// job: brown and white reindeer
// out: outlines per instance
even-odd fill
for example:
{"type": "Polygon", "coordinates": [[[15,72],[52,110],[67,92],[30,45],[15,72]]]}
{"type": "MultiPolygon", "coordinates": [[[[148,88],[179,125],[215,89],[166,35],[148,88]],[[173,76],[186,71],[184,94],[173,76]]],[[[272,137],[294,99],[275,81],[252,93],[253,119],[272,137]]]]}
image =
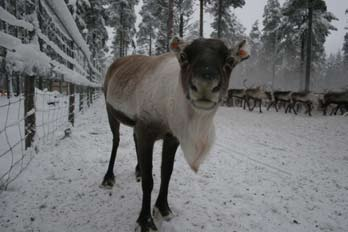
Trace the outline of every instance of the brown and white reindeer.
{"type": "Polygon", "coordinates": [[[292,109],[290,107],[291,97],[291,91],[274,91],[273,93],[273,97],[274,101],[271,101],[267,108],[268,111],[270,109],[273,104],[275,108],[278,113],[278,104],[280,103],[284,104],[285,112],[285,113],[289,112],[287,111],[292,109]]]}
{"type": "Polygon", "coordinates": [[[259,112],[262,113],[262,101],[274,102],[274,98],[272,92],[268,92],[264,90],[259,85],[259,87],[248,89],[245,91],[245,95],[248,103],[249,109],[251,111],[254,109],[258,101],[259,105],[259,112]],[[253,100],[254,102],[254,103],[253,107],[250,107],[249,102],[249,100],[253,100]]]}
{"type": "Polygon", "coordinates": [[[243,107],[245,110],[245,103],[246,105],[245,98],[245,89],[229,89],[228,92],[227,97],[227,101],[228,105],[232,105],[233,107],[234,99],[236,99],[240,100],[241,104],[241,106],[244,105],[243,107]]]}
{"type": "Polygon", "coordinates": [[[335,114],[336,114],[338,110],[342,107],[347,107],[348,105],[348,91],[343,91],[345,92],[329,92],[325,94],[324,95],[322,100],[321,98],[321,107],[323,110],[323,115],[326,115],[327,111],[327,107],[331,104],[335,104],[337,105],[335,109],[330,113],[330,115],[335,114]]]}
{"type": "Polygon", "coordinates": [[[295,107],[297,103],[301,103],[305,105],[307,107],[306,114],[307,112],[309,116],[312,116],[311,113],[312,108],[315,106],[319,105],[319,97],[316,95],[312,93],[308,92],[292,92],[290,95],[290,102],[289,106],[293,111],[296,115],[297,113],[295,107]]]}
{"type": "Polygon", "coordinates": [[[120,123],[133,127],[138,161],[142,180],[142,189],[143,193],[142,206],[137,222],[142,232],[149,231],[157,231],[151,213],[151,193],[153,188],[152,167],[153,146],[156,140],[163,139],[160,191],[154,208],[165,220],[173,215],[167,201],[168,187],[173,168],[175,154],[179,144],[189,165],[196,172],[212,146],[215,135],[213,120],[220,102],[226,93],[229,83],[230,74],[235,66],[243,60],[248,58],[248,53],[244,50],[245,40],[238,44],[235,48],[229,49],[222,41],[215,39],[198,39],[188,44],[176,36],[169,45],[174,52],[152,57],[135,55],[116,60],[109,68],[107,72],[104,85],[107,111],[110,125],[113,135],[113,146],[109,166],[104,178],[102,185],[112,187],[115,183],[113,169],[119,141],[119,131],[120,123]]]}

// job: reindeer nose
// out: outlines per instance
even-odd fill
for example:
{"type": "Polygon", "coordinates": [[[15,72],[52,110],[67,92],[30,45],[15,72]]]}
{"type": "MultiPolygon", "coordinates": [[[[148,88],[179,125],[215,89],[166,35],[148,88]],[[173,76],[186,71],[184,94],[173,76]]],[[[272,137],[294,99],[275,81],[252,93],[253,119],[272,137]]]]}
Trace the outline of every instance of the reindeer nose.
{"type": "Polygon", "coordinates": [[[190,82],[190,87],[194,92],[203,96],[207,96],[213,93],[215,93],[219,91],[221,87],[221,84],[219,80],[215,78],[209,77],[205,77],[203,78],[193,78],[190,82]]]}

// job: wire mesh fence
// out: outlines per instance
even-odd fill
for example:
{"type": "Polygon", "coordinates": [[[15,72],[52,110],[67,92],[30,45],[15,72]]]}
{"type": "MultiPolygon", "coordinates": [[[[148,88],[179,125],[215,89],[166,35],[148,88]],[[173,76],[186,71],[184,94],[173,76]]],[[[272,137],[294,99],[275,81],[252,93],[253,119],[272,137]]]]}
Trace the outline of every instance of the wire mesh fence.
{"type": "Polygon", "coordinates": [[[69,135],[71,128],[78,116],[84,112],[100,95],[100,89],[82,86],[75,86],[71,83],[59,82],[55,83],[61,88],[38,88],[38,81],[33,78],[25,77],[28,79],[20,78],[19,80],[23,85],[24,91],[14,95],[10,96],[8,92],[2,90],[2,96],[0,96],[0,176],[0,191],[5,190],[11,182],[15,180],[28,166],[30,162],[39,150],[40,146],[54,144],[58,139],[62,139],[69,135]],[[30,88],[34,91],[29,93],[30,88]]]}
{"type": "Polygon", "coordinates": [[[100,93],[100,82],[102,75],[101,62],[92,55],[69,9],[64,1],[40,0],[0,0],[0,7],[0,155],[0,191],[4,189],[24,171],[42,145],[51,143],[67,135],[74,124],[76,117],[89,107],[100,93]]]}

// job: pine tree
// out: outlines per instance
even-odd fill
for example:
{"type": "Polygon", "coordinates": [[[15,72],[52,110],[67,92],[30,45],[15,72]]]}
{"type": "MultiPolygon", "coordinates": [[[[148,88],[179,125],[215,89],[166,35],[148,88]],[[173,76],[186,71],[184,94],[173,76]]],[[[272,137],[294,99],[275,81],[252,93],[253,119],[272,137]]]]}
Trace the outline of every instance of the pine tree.
{"type": "Polygon", "coordinates": [[[251,62],[248,63],[252,63],[255,67],[256,66],[256,62],[259,60],[258,58],[261,48],[261,33],[259,29],[259,23],[257,19],[253,25],[249,35],[249,39],[251,58],[251,62]]]}
{"type": "Polygon", "coordinates": [[[245,0],[205,0],[209,4],[207,11],[213,15],[214,20],[211,26],[215,31],[210,35],[213,37],[224,39],[230,34],[238,35],[240,32],[239,28],[243,28],[241,24],[238,21],[236,17],[231,10],[231,7],[236,8],[241,7],[245,4],[245,0]]]}
{"type": "MultiPolygon", "coordinates": [[[[342,48],[343,52],[343,57],[344,69],[347,74],[348,70],[348,31],[345,35],[344,39],[343,50],[342,48]]],[[[348,10],[347,8],[345,12],[346,14],[348,16],[348,10]]],[[[346,27],[346,30],[348,30],[348,24],[346,27]]],[[[347,25],[348,23],[348,17],[347,18],[347,25]]]]}
{"type": "Polygon", "coordinates": [[[106,42],[108,38],[108,34],[105,26],[106,26],[105,22],[107,18],[106,13],[103,7],[101,2],[98,0],[90,0],[91,7],[86,11],[87,18],[85,19],[87,32],[86,41],[92,54],[92,57],[96,58],[101,64],[105,56],[106,42]]]}
{"type": "Polygon", "coordinates": [[[232,7],[234,8],[241,7],[245,4],[245,0],[207,0],[208,4],[209,2],[208,12],[212,14],[215,19],[211,25],[215,32],[213,32],[211,36],[223,39],[227,39],[230,34],[235,37],[230,39],[232,40],[239,36],[239,35],[242,30],[244,32],[243,28],[233,13],[230,8],[232,7]]]}
{"type": "Polygon", "coordinates": [[[109,25],[113,27],[116,35],[112,43],[112,51],[115,57],[121,57],[127,55],[129,46],[131,45],[135,48],[133,37],[135,34],[135,24],[136,18],[134,6],[138,3],[138,0],[128,0],[130,1],[122,0],[109,0],[110,2],[107,12],[109,16],[109,25]]]}
{"type": "Polygon", "coordinates": [[[278,59],[278,49],[280,37],[279,29],[281,22],[282,15],[281,10],[280,4],[279,4],[278,0],[268,0],[266,6],[264,7],[263,20],[262,22],[263,26],[263,31],[261,39],[262,43],[262,47],[260,53],[261,58],[260,62],[265,71],[272,75],[273,79],[275,74],[275,65],[278,59]]]}
{"type": "Polygon", "coordinates": [[[147,53],[150,57],[152,54],[152,48],[155,40],[156,32],[156,28],[158,28],[159,24],[158,20],[156,18],[153,14],[152,10],[155,6],[154,1],[148,0],[143,0],[143,4],[141,9],[139,13],[142,17],[142,21],[139,25],[139,29],[136,36],[137,36],[137,42],[138,52],[142,54],[143,54],[147,53]]]}
{"type": "Polygon", "coordinates": [[[191,0],[175,0],[174,2],[175,10],[174,10],[177,14],[175,15],[174,22],[175,27],[174,28],[174,34],[178,34],[180,37],[184,37],[184,33],[189,25],[190,16],[193,14],[193,1],[191,0]]]}
{"type": "MultiPolygon", "coordinates": [[[[282,11],[284,16],[281,25],[281,34],[282,40],[281,47],[283,58],[283,64],[282,66],[284,71],[294,76],[294,73],[299,73],[298,77],[302,83],[304,79],[304,67],[306,52],[308,53],[306,47],[306,42],[308,30],[308,2],[299,0],[287,0],[284,4],[282,11]]],[[[325,52],[324,43],[331,30],[337,30],[331,23],[332,20],[337,20],[337,18],[331,13],[327,11],[325,1],[321,0],[310,0],[310,5],[313,10],[311,50],[312,62],[312,68],[323,66],[322,59],[325,52]]],[[[303,82],[301,85],[301,90],[303,87],[303,82]]]]}
{"type": "Polygon", "coordinates": [[[348,31],[345,35],[344,39],[343,50],[342,48],[343,52],[343,59],[344,69],[347,73],[348,69],[348,31]]]}

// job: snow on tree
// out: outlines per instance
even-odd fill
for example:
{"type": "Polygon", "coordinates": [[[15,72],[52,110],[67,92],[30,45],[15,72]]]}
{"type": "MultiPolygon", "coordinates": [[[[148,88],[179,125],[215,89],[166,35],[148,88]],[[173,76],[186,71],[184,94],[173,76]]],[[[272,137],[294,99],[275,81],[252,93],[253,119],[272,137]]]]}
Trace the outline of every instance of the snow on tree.
{"type": "MultiPolygon", "coordinates": [[[[142,16],[142,20],[139,26],[139,30],[137,33],[137,38],[138,52],[142,53],[153,54],[153,44],[155,47],[155,54],[161,54],[167,51],[168,42],[169,24],[169,8],[168,1],[164,0],[144,0],[140,14],[142,16]],[[152,51],[150,53],[150,46],[152,51]],[[150,45],[151,40],[151,47],[150,45]]],[[[190,16],[192,15],[193,11],[193,1],[191,0],[186,1],[182,0],[173,0],[173,12],[174,10],[173,18],[174,22],[173,29],[173,34],[178,34],[183,35],[187,29],[189,25],[190,16]]]]}
{"type": "Polygon", "coordinates": [[[89,47],[91,51],[93,57],[99,61],[100,64],[102,61],[105,57],[106,42],[108,38],[108,34],[106,28],[105,29],[106,23],[107,16],[102,4],[99,0],[89,0],[91,7],[87,9],[86,16],[87,16],[85,20],[87,28],[86,40],[89,47]]]}
{"type": "Polygon", "coordinates": [[[200,37],[200,22],[201,21],[197,20],[187,26],[187,31],[184,36],[184,38],[188,40],[192,40],[196,39],[200,37]]]}
{"type": "MultiPolygon", "coordinates": [[[[284,16],[280,27],[281,31],[281,40],[280,47],[283,59],[282,65],[282,69],[285,75],[297,76],[293,74],[298,72],[298,77],[300,81],[304,80],[303,76],[304,70],[304,63],[306,55],[306,41],[308,30],[308,5],[307,1],[295,0],[287,0],[284,4],[282,11],[284,16]]],[[[332,30],[337,30],[331,23],[332,21],[337,19],[332,13],[328,12],[325,1],[321,0],[311,0],[310,3],[313,9],[312,38],[312,68],[317,71],[320,71],[318,67],[324,66],[322,57],[323,57],[325,53],[324,45],[326,38],[332,30]]]]}
{"type": "MultiPolygon", "coordinates": [[[[348,31],[345,35],[344,40],[343,49],[342,49],[343,51],[343,55],[344,69],[347,74],[348,70],[348,31]]],[[[347,16],[348,16],[348,8],[345,12],[347,16]]],[[[347,31],[348,29],[348,24],[346,27],[347,31]]],[[[347,23],[348,21],[348,17],[347,18],[347,23]]]]}
{"type": "Polygon", "coordinates": [[[156,35],[155,50],[157,55],[160,54],[165,53],[167,50],[167,29],[168,31],[167,24],[167,19],[169,14],[169,10],[168,1],[166,0],[153,0],[156,5],[153,9],[152,13],[156,19],[159,23],[156,31],[156,35]]]}
{"type": "Polygon", "coordinates": [[[256,63],[259,59],[258,55],[259,56],[261,48],[261,33],[259,29],[259,23],[257,19],[252,26],[252,28],[249,35],[250,55],[251,56],[250,59],[249,64],[252,64],[254,67],[258,64],[256,63]]]}
{"type": "Polygon", "coordinates": [[[236,17],[231,10],[232,6],[234,8],[241,7],[245,4],[245,0],[207,0],[208,4],[209,2],[208,12],[211,13],[214,18],[214,20],[211,26],[215,31],[210,36],[219,38],[223,39],[227,39],[231,36],[234,38],[229,38],[233,41],[244,33],[245,29],[239,22],[236,17]]]}
{"type": "Polygon", "coordinates": [[[139,53],[143,54],[147,53],[150,57],[152,54],[152,50],[154,43],[156,35],[156,28],[158,28],[159,24],[158,20],[153,15],[151,10],[155,7],[154,5],[154,1],[148,0],[143,0],[143,4],[141,9],[139,13],[142,17],[142,21],[139,25],[139,29],[136,35],[137,39],[137,49],[139,53]]]}
{"type": "Polygon", "coordinates": [[[189,25],[190,17],[193,13],[193,1],[191,0],[174,0],[174,12],[176,13],[174,16],[174,34],[178,34],[180,37],[184,37],[184,34],[186,30],[189,25]]]}
{"type": "Polygon", "coordinates": [[[245,28],[243,26],[239,21],[233,12],[231,8],[241,7],[245,4],[244,0],[230,0],[226,1],[218,0],[214,0],[216,1],[211,1],[207,11],[213,15],[214,19],[211,25],[214,30],[211,34],[211,37],[220,38],[226,42],[227,44],[232,45],[244,37],[245,28]]]}
{"type": "Polygon", "coordinates": [[[129,46],[134,46],[133,36],[135,35],[135,28],[136,16],[134,7],[138,2],[138,0],[128,0],[130,1],[122,0],[109,0],[109,6],[107,10],[107,13],[109,17],[109,25],[113,27],[116,34],[112,43],[112,52],[115,57],[121,57],[127,55],[129,46]]]}
{"type": "Polygon", "coordinates": [[[263,19],[262,23],[263,25],[263,32],[261,38],[262,43],[262,47],[260,53],[260,58],[261,56],[260,63],[264,70],[273,76],[275,75],[275,64],[279,58],[278,55],[277,49],[279,42],[280,37],[279,28],[281,21],[282,16],[280,4],[279,4],[278,0],[268,0],[264,8],[263,19]]]}

